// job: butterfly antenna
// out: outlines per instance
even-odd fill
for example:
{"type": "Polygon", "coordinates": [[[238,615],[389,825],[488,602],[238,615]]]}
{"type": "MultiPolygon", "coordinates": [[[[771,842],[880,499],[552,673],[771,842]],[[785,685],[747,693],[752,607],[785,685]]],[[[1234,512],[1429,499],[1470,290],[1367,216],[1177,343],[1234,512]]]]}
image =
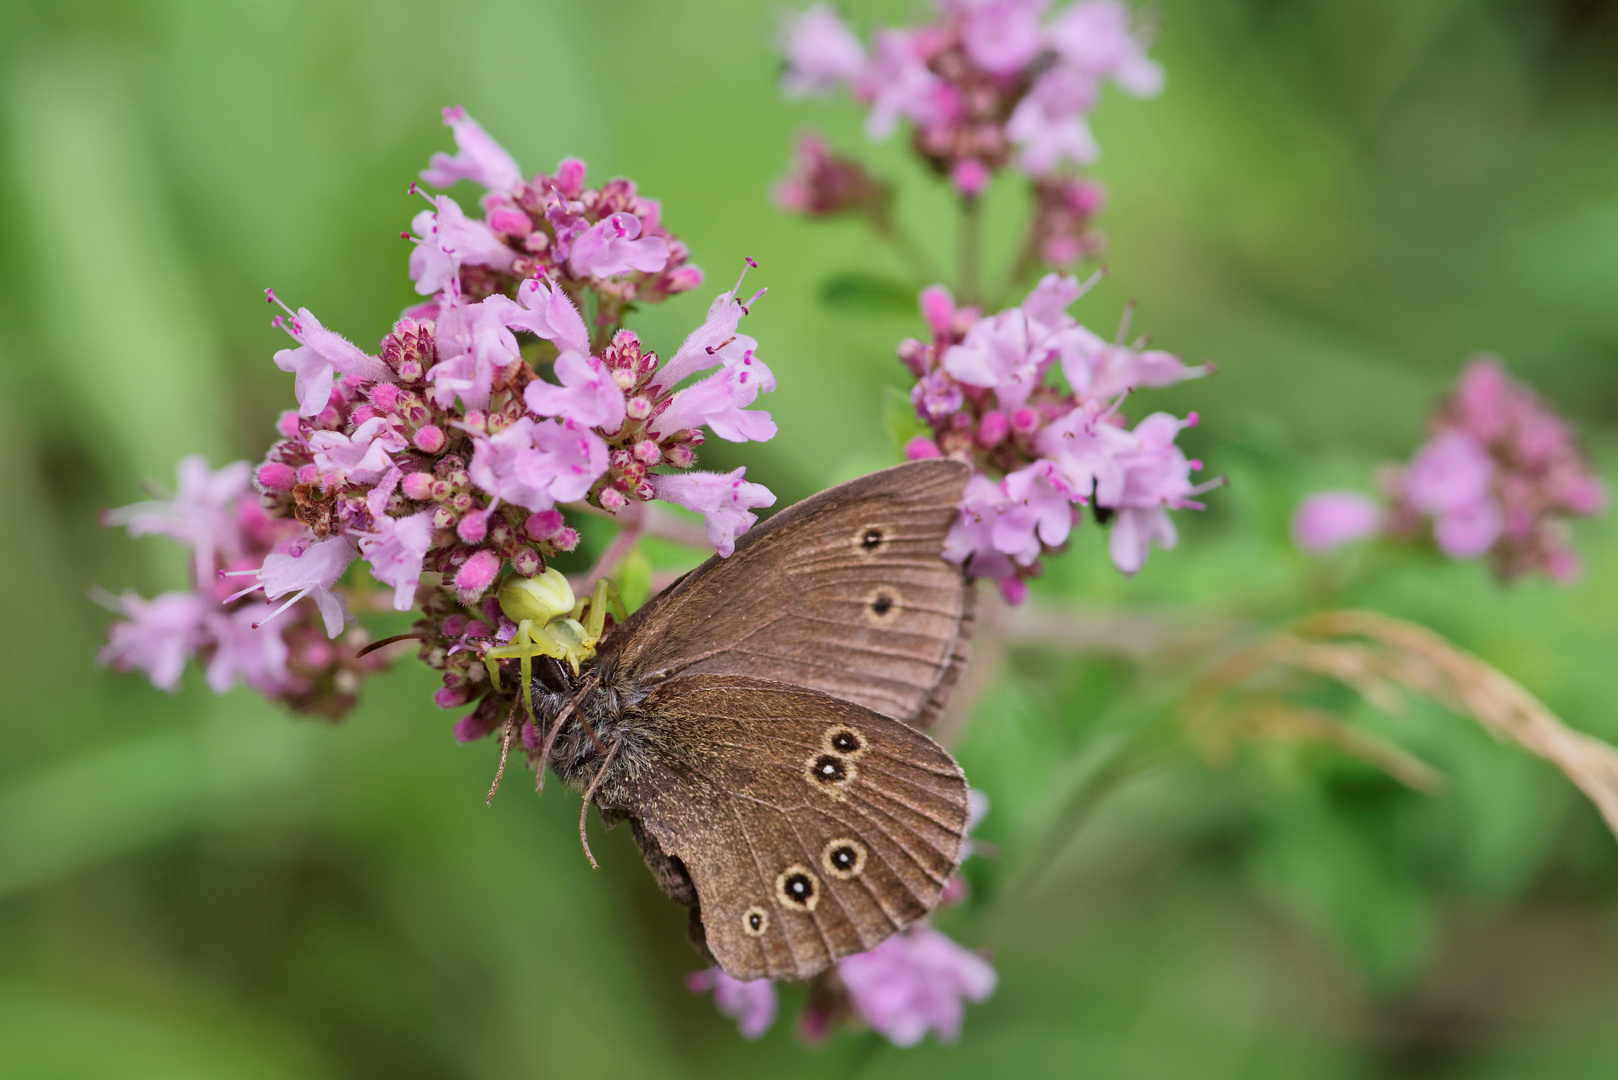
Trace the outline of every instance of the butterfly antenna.
{"type": "Polygon", "coordinates": [[[517,710],[517,702],[514,698],[512,707],[503,726],[501,753],[496,775],[486,798],[486,807],[490,806],[501,782],[506,764],[515,728],[513,721],[517,710]]]}
{"type": "Polygon", "coordinates": [[[581,713],[578,718],[580,724],[583,728],[598,751],[604,754],[608,751],[589,723],[584,718],[581,713]]]}
{"type": "Polygon", "coordinates": [[[579,833],[582,847],[593,869],[601,869],[595,859],[588,843],[586,826],[588,810],[593,797],[621,747],[623,740],[621,736],[611,747],[584,794],[579,822],[579,833]]]}

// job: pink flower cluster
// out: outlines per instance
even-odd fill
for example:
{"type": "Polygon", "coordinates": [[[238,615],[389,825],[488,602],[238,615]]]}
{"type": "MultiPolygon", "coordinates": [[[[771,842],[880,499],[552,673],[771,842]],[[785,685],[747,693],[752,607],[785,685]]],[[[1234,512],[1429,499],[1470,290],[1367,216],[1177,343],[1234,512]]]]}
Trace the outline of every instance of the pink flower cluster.
{"type": "Polygon", "coordinates": [[[891,186],[871,175],[859,161],[832,153],[822,135],[810,132],[800,135],[789,175],[775,185],[774,194],[776,204],[787,211],[812,217],[862,212],[880,215],[893,195],[891,186]]]}
{"type": "Polygon", "coordinates": [[[912,439],[904,451],[910,459],[944,455],[970,462],[978,471],[967,485],[959,519],[947,538],[944,554],[976,576],[996,579],[1013,603],[1025,595],[1025,579],[1038,573],[1040,556],[1064,545],[1083,505],[1092,505],[1098,521],[1111,524],[1110,552],[1117,569],[1131,575],[1142,567],[1153,543],[1169,549],[1178,537],[1168,510],[1203,507],[1193,497],[1220,481],[1197,485],[1190,478],[1202,463],[1186,457],[1175,442],[1179,432],[1198,423],[1195,412],[1183,420],[1155,412],[1130,428],[1119,410],[1131,390],[1166,386],[1209,373],[1209,365],[1188,366],[1170,353],[1107,342],[1077,322],[1065,310],[1086,290],[1074,277],[1049,274],[1018,306],[987,317],[974,308],[956,308],[948,292],[936,285],[922,292],[919,305],[933,335],[930,341],[911,339],[900,344],[897,354],[918,381],[911,394],[916,415],[933,433],[912,439]],[[1048,378],[1057,367],[1067,381],[1066,390],[1048,378]]]}
{"type": "MultiPolygon", "coordinates": [[[[898,1046],[916,1046],[930,1030],[943,1042],[953,1042],[960,1034],[966,1002],[982,1002],[992,995],[998,980],[994,968],[983,956],[958,944],[923,921],[893,935],[868,952],[847,956],[811,983],[809,1000],[799,1022],[800,1033],[812,1043],[825,1039],[840,1020],[852,1015],[898,1046]]],[[[713,992],[718,1011],[736,1022],[743,1037],[755,1040],[771,1027],[779,1006],[774,981],[767,979],[740,981],[716,967],[688,975],[686,987],[694,993],[713,992]]],[[[940,907],[961,902],[967,894],[965,879],[958,874],[947,884],[940,907]]],[[[974,829],[988,810],[988,797],[972,789],[968,830],[974,829]]],[[[963,858],[974,853],[969,839],[963,858]]]]}
{"type": "Polygon", "coordinates": [[[1607,491],[1578,447],[1572,428],[1525,386],[1510,379],[1498,361],[1483,356],[1468,363],[1455,392],[1440,406],[1433,420],[1433,434],[1406,466],[1386,469],[1382,482],[1390,508],[1353,492],[1321,492],[1305,500],[1294,519],[1294,536],[1305,550],[1318,553],[1382,532],[1409,537],[1429,532],[1438,549],[1454,559],[1489,557],[1499,578],[1511,581],[1539,571],[1562,583],[1577,578],[1582,565],[1566,539],[1569,517],[1598,515],[1607,505],[1607,491]]]}
{"type": "MultiPolygon", "coordinates": [[[[579,539],[561,509],[582,502],[613,515],[635,502],[660,499],[700,513],[713,546],[725,555],[775,497],[737,469],[727,475],[689,471],[708,431],[730,441],[767,440],[777,431],[768,413],[751,407],[775,380],[738,324],[750,308],[735,288],[716,297],[704,321],[665,363],[618,323],[634,300],[656,299],[699,283],[700,272],[685,263],[685,248],[659,225],[657,203],[638,197],[627,180],[586,191],[582,162],[564,160],[556,176],[523,181],[513,161],[463,110],[445,110],[461,153],[435,156],[423,179],[440,185],[469,177],[488,188],[486,221],[471,220],[444,195],[418,217],[410,274],[428,300],[404,314],[373,356],[321,324],[306,307],[275,318],[295,343],[274,356],[278,368],[293,375],[297,406],[278,419],[279,440],[252,476],[277,539],[231,573],[268,598],[309,596],[335,639],[345,619],[339,580],[356,559],[393,592],[393,609],[428,608],[422,657],[445,672],[440,707],[462,706],[488,690],[479,648],[513,633],[491,593],[503,573],[533,576],[579,539]],[[586,292],[594,299],[595,336],[579,311],[586,292]],[[528,357],[550,362],[554,381],[538,376],[528,357]]],[[[192,522],[201,576],[227,539],[192,522]]],[[[504,701],[484,704],[456,730],[466,736],[487,730],[482,713],[514,701],[510,687],[504,701]]],[[[202,513],[182,494],[186,522],[202,513]]],[[[130,525],[156,530],[133,509],[130,525]]],[[[158,676],[159,664],[125,660],[158,676]]]]}
{"type": "Polygon", "coordinates": [[[872,139],[887,139],[902,120],[913,126],[915,148],[964,195],[977,197],[994,171],[1010,164],[1033,178],[1053,175],[1067,165],[1088,166],[1099,154],[1087,120],[1105,81],[1138,96],[1156,95],[1163,83],[1162,69],[1146,56],[1141,32],[1123,0],[1076,0],[1045,19],[1048,0],[934,0],[938,20],[917,27],[877,29],[868,50],[829,3],[818,3],[786,19],[779,42],[787,64],[781,87],[788,97],[822,95],[844,86],[869,108],[865,129],[872,139]]]}
{"type": "Polygon", "coordinates": [[[132,536],[159,534],[192,548],[193,588],[144,599],[131,591],[102,601],[125,619],[114,624],[97,662],[125,671],[141,671],[159,688],[174,692],[187,662],[196,656],[204,665],[207,684],[217,693],[225,693],[241,682],[299,712],[336,718],[355,705],[361,676],[383,667],[382,657],[357,655],[368,639],[361,628],[342,633],[351,617],[341,596],[331,592],[330,560],[298,522],[269,517],[250,484],[251,465],[239,461],[214,472],[199,455],[180,462],[176,497],[140,503],[105,512],[104,524],[126,526],[132,536]],[[258,584],[242,590],[239,576],[262,582],[267,599],[282,601],[274,612],[245,598],[258,584]]]}
{"type": "Polygon", "coordinates": [[[585,163],[573,158],[563,159],[553,176],[537,175],[525,181],[514,159],[459,106],[443,109],[444,122],[454,131],[458,154],[435,153],[421,180],[439,188],[467,178],[485,188],[483,220],[468,218],[454,200],[442,194],[429,200],[434,207],[417,215],[413,223],[418,246],[411,259],[410,276],[423,296],[438,294],[458,277],[460,294],[469,299],[512,293],[520,282],[539,276],[555,282],[577,303],[584,289],[594,293],[599,305],[597,328],[615,326],[629,303],[656,301],[701,285],[703,272],[688,263],[689,249],[660,223],[660,203],[639,195],[632,181],[616,178],[596,190],[584,187],[585,163]]]}

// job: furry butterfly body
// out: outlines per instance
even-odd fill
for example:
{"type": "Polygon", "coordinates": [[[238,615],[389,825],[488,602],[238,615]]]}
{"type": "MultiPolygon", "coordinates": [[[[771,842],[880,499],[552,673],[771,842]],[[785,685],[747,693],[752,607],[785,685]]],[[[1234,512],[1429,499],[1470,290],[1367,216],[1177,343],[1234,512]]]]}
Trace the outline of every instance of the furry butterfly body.
{"type": "Polygon", "coordinates": [[[715,557],[674,584],[610,634],[577,677],[553,662],[541,666],[531,691],[545,744],[533,755],[593,801],[609,824],[627,820],[660,886],[690,910],[692,942],[736,978],[809,978],[843,955],[866,950],[931,909],[959,861],[967,820],[966,783],[955,760],[920,731],[941,712],[968,656],[974,595],[959,569],[941,560],[941,549],[970,469],[953,461],[934,460],[895,467],[830,489],[776,515],[743,537],[728,560],[715,557]]]}

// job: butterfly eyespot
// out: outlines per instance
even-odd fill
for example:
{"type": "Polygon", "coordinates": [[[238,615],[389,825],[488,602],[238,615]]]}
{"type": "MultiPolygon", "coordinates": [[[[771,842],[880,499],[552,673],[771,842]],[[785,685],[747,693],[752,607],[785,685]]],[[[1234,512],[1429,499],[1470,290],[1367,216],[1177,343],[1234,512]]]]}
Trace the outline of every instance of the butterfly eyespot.
{"type": "Polygon", "coordinates": [[[742,924],[744,932],[749,936],[756,937],[762,937],[769,928],[769,913],[762,907],[755,905],[748,908],[742,915],[742,924]]]}
{"type": "Polygon", "coordinates": [[[866,620],[876,625],[887,625],[893,623],[902,613],[902,595],[890,586],[880,586],[867,597],[865,611],[866,620]]]}
{"type": "Polygon", "coordinates": [[[824,849],[821,861],[823,866],[832,877],[842,880],[852,880],[862,873],[868,857],[867,849],[857,841],[850,838],[838,838],[829,842],[824,849]]]}
{"type": "Polygon", "coordinates": [[[812,912],[819,901],[819,883],[812,871],[798,863],[786,868],[776,879],[776,897],[784,907],[803,912],[812,912]]]}
{"type": "Polygon", "coordinates": [[[823,747],[829,753],[841,755],[851,761],[856,759],[863,754],[866,748],[866,740],[857,729],[842,724],[828,729],[823,738],[823,747]]]}
{"type": "Polygon", "coordinates": [[[874,554],[882,548],[887,539],[886,533],[880,526],[869,525],[862,528],[854,535],[854,547],[857,553],[863,555],[869,555],[874,554]]]}
{"type": "Polygon", "coordinates": [[[835,753],[821,753],[811,758],[806,767],[806,777],[811,784],[840,799],[843,795],[845,789],[851,785],[857,772],[855,766],[846,758],[835,753]]]}

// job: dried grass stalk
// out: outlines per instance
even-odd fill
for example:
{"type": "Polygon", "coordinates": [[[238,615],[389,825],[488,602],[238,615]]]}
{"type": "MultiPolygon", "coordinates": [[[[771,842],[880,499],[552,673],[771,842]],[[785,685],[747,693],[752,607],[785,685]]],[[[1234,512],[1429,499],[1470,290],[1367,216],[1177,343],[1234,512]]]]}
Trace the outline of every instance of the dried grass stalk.
{"type": "Polygon", "coordinates": [[[1322,712],[1287,703],[1274,689],[1300,674],[1328,678],[1350,687],[1375,708],[1396,717],[1405,714],[1407,693],[1414,692],[1472,718],[1498,738],[1509,740],[1557,766],[1595,803],[1612,831],[1618,836],[1618,747],[1569,728],[1528,691],[1494,667],[1424,627],[1369,611],[1334,611],[1310,616],[1223,661],[1200,680],[1185,704],[1192,729],[1217,745],[1221,732],[1320,740],[1375,764],[1410,786],[1433,791],[1440,774],[1404,751],[1322,712]]]}

